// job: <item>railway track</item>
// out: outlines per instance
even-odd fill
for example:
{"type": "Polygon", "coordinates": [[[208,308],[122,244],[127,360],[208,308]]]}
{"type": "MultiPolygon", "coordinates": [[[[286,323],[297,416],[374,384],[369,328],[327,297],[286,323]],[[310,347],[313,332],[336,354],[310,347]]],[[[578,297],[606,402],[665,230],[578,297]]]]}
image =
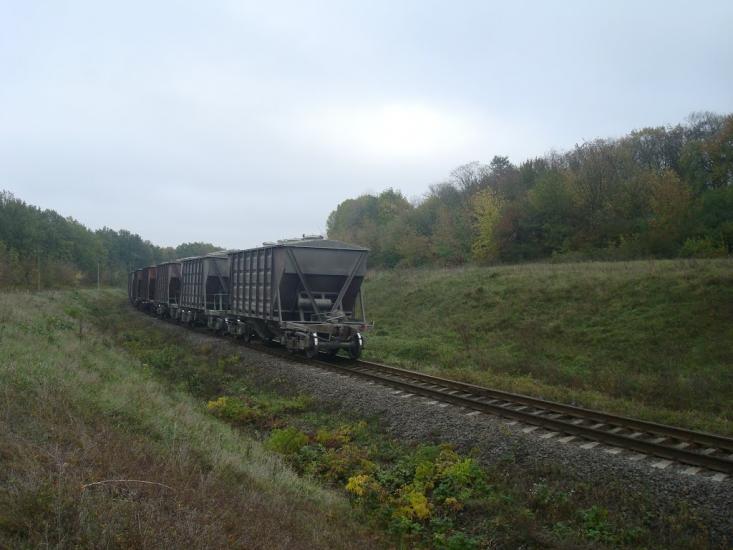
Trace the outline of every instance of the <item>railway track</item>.
{"type": "Polygon", "coordinates": [[[587,449],[603,444],[611,447],[608,451],[614,454],[624,450],[636,452],[639,459],[649,456],[661,459],[653,465],[662,469],[674,463],[688,465],[684,473],[696,474],[703,470],[717,471],[716,479],[721,480],[733,473],[733,439],[722,436],[615,415],[584,408],[479,386],[391,366],[360,360],[354,361],[340,357],[309,359],[263,346],[256,346],[261,350],[302,363],[313,365],[395,388],[404,394],[420,395],[436,402],[449,403],[476,412],[490,414],[528,425],[523,431],[528,433],[540,428],[546,430],[545,438],[556,437],[565,444],[575,440],[587,449]]]}
{"type": "Polygon", "coordinates": [[[608,452],[615,455],[623,450],[635,452],[639,460],[647,456],[660,458],[653,466],[663,469],[674,463],[686,465],[685,474],[696,474],[706,469],[717,473],[712,476],[719,481],[733,474],[733,439],[715,434],[695,431],[622,416],[484,387],[378,363],[327,356],[311,359],[257,342],[249,342],[246,346],[271,355],[357,377],[394,388],[404,395],[420,395],[433,401],[452,404],[474,412],[489,414],[527,425],[522,431],[529,433],[539,429],[545,430],[544,439],[556,438],[565,444],[576,440],[583,447],[589,449],[602,444],[609,446],[608,452]]]}
{"type": "Polygon", "coordinates": [[[576,439],[587,440],[583,447],[590,448],[602,443],[619,450],[623,449],[662,459],[656,466],[663,469],[673,462],[689,465],[685,473],[693,474],[705,469],[729,475],[733,474],[733,439],[717,435],[649,422],[513,393],[488,388],[367,361],[349,361],[338,358],[334,361],[316,360],[320,366],[335,367],[343,372],[397,388],[401,391],[460,406],[471,410],[506,418],[529,425],[524,431],[530,432],[537,428],[548,430],[549,437],[559,437],[565,443],[576,439]]]}

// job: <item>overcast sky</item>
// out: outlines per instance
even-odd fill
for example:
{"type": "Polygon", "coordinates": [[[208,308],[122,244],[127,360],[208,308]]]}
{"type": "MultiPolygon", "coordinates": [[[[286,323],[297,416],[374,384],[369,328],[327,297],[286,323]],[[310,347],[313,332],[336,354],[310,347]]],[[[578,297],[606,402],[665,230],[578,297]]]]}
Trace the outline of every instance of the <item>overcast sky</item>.
{"type": "Polygon", "coordinates": [[[475,160],[486,162],[499,153],[515,162],[598,137],[617,137],[637,127],[680,123],[693,111],[733,112],[733,1],[430,2],[182,1],[62,1],[0,0],[0,186],[26,201],[75,218],[90,227],[126,228],[162,246],[202,240],[233,248],[256,246],[262,241],[325,231],[326,216],[344,199],[395,186],[412,199],[422,196],[430,184],[445,180],[454,167],[475,160]]]}

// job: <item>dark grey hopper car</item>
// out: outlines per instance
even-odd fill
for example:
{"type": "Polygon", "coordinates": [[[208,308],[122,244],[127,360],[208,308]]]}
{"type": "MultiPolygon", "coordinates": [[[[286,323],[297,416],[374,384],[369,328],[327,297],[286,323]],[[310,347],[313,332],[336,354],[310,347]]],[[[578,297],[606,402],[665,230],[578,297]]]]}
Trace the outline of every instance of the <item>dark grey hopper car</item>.
{"type": "Polygon", "coordinates": [[[131,301],[129,302],[134,305],[137,301],[138,297],[138,290],[140,286],[140,276],[141,270],[137,268],[135,271],[131,271],[127,275],[127,299],[131,301]]]}
{"type": "Polygon", "coordinates": [[[181,289],[181,262],[179,261],[161,263],[157,267],[157,273],[155,281],[154,298],[157,314],[163,316],[167,316],[178,307],[180,301],[181,289]]]}
{"type": "Polygon", "coordinates": [[[146,304],[153,302],[155,297],[155,287],[157,272],[156,266],[150,266],[142,268],[141,282],[139,296],[140,301],[146,304]]]}
{"type": "Polygon", "coordinates": [[[155,295],[155,288],[157,272],[156,266],[151,266],[138,269],[129,273],[128,278],[128,297],[131,303],[137,307],[145,309],[154,303],[155,295]]]}
{"type": "Polygon", "coordinates": [[[223,327],[223,315],[229,307],[229,257],[224,253],[213,253],[205,256],[181,259],[181,283],[180,304],[176,317],[187,323],[204,322],[213,328],[219,329],[223,327]]]}
{"type": "Polygon", "coordinates": [[[142,276],[142,272],[141,268],[136,270],[132,271],[128,274],[128,298],[131,304],[136,305],[140,301],[140,297],[142,276]]]}
{"type": "Polygon", "coordinates": [[[284,241],[254,249],[230,252],[230,275],[231,309],[227,321],[228,331],[240,335],[247,340],[255,333],[265,341],[277,340],[291,351],[304,350],[310,357],[320,352],[337,353],[339,349],[346,349],[353,358],[358,357],[363,346],[361,331],[367,330],[360,285],[365,274],[368,249],[338,241],[319,238],[306,238],[297,240],[284,241]]]}

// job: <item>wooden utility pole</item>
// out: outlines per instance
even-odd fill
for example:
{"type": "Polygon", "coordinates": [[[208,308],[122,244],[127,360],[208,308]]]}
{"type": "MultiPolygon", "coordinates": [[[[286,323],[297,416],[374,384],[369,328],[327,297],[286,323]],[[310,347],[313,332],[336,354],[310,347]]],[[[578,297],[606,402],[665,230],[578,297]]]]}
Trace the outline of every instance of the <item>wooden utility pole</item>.
{"type": "Polygon", "coordinates": [[[40,254],[40,250],[38,250],[37,253],[37,291],[40,292],[41,290],[41,265],[40,254]]]}
{"type": "Polygon", "coordinates": [[[100,261],[98,261],[97,270],[97,288],[99,291],[100,287],[100,261]]]}

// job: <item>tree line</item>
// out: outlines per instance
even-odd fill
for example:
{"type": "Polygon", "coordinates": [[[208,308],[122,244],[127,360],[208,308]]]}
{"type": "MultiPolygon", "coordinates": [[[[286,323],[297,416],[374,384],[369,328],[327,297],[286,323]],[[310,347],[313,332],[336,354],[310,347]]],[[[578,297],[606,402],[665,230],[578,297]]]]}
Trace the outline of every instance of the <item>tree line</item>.
{"type": "Polygon", "coordinates": [[[102,285],[120,285],[125,283],[128,271],[135,268],[177,258],[202,254],[221,249],[211,244],[198,242],[182,244],[176,247],[159,247],[126,230],[116,231],[107,227],[93,231],[72,218],[63,216],[52,210],[44,210],[27,204],[8,191],[0,191],[0,289],[35,289],[40,284],[41,288],[53,288],[92,284],[97,282],[97,271],[99,267],[100,281],[102,285]]]}
{"type": "Polygon", "coordinates": [[[370,247],[370,264],[377,267],[435,265],[450,266],[468,263],[518,262],[552,258],[561,260],[654,258],[659,257],[720,257],[733,253],[733,115],[694,113],[682,125],[642,128],[617,139],[598,139],[580,144],[565,153],[552,152],[514,165],[506,156],[494,156],[489,165],[475,162],[456,168],[445,182],[431,186],[424,197],[412,203],[398,190],[388,189],[378,195],[368,194],[342,202],[328,217],[327,228],[329,237],[370,247]]]}
{"type": "MultiPolygon", "coordinates": [[[[327,218],[328,236],[371,248],[370,264],[377,267],[436,265],[451,266],[469,263],[517,262],[544,259],[627,259],[657,257],[715,257],[733,253],[733,116],[699,112],[677,126],[644,128],[617,139],[599,139],[581,144],[564,153],[553,152],[515,165],[506,156],[494,156],[489,165],[475,162],[456,168],[444,183],[433,185],[422,199],[412,203],[398,190],[389,189],[377,195],[365,195],[342,202],[327,218]]],[[[48,288],[96,283],[98,266],[103,285],[124,285],[128,270],[176,258],[203,254],[220,249],[209,243],[197,242],[162,248],[128,231],[105,228],[93,231],[72,218],[27,204],[8,191],[0,191],[0,288],[37,288],[48,288]]]]}

